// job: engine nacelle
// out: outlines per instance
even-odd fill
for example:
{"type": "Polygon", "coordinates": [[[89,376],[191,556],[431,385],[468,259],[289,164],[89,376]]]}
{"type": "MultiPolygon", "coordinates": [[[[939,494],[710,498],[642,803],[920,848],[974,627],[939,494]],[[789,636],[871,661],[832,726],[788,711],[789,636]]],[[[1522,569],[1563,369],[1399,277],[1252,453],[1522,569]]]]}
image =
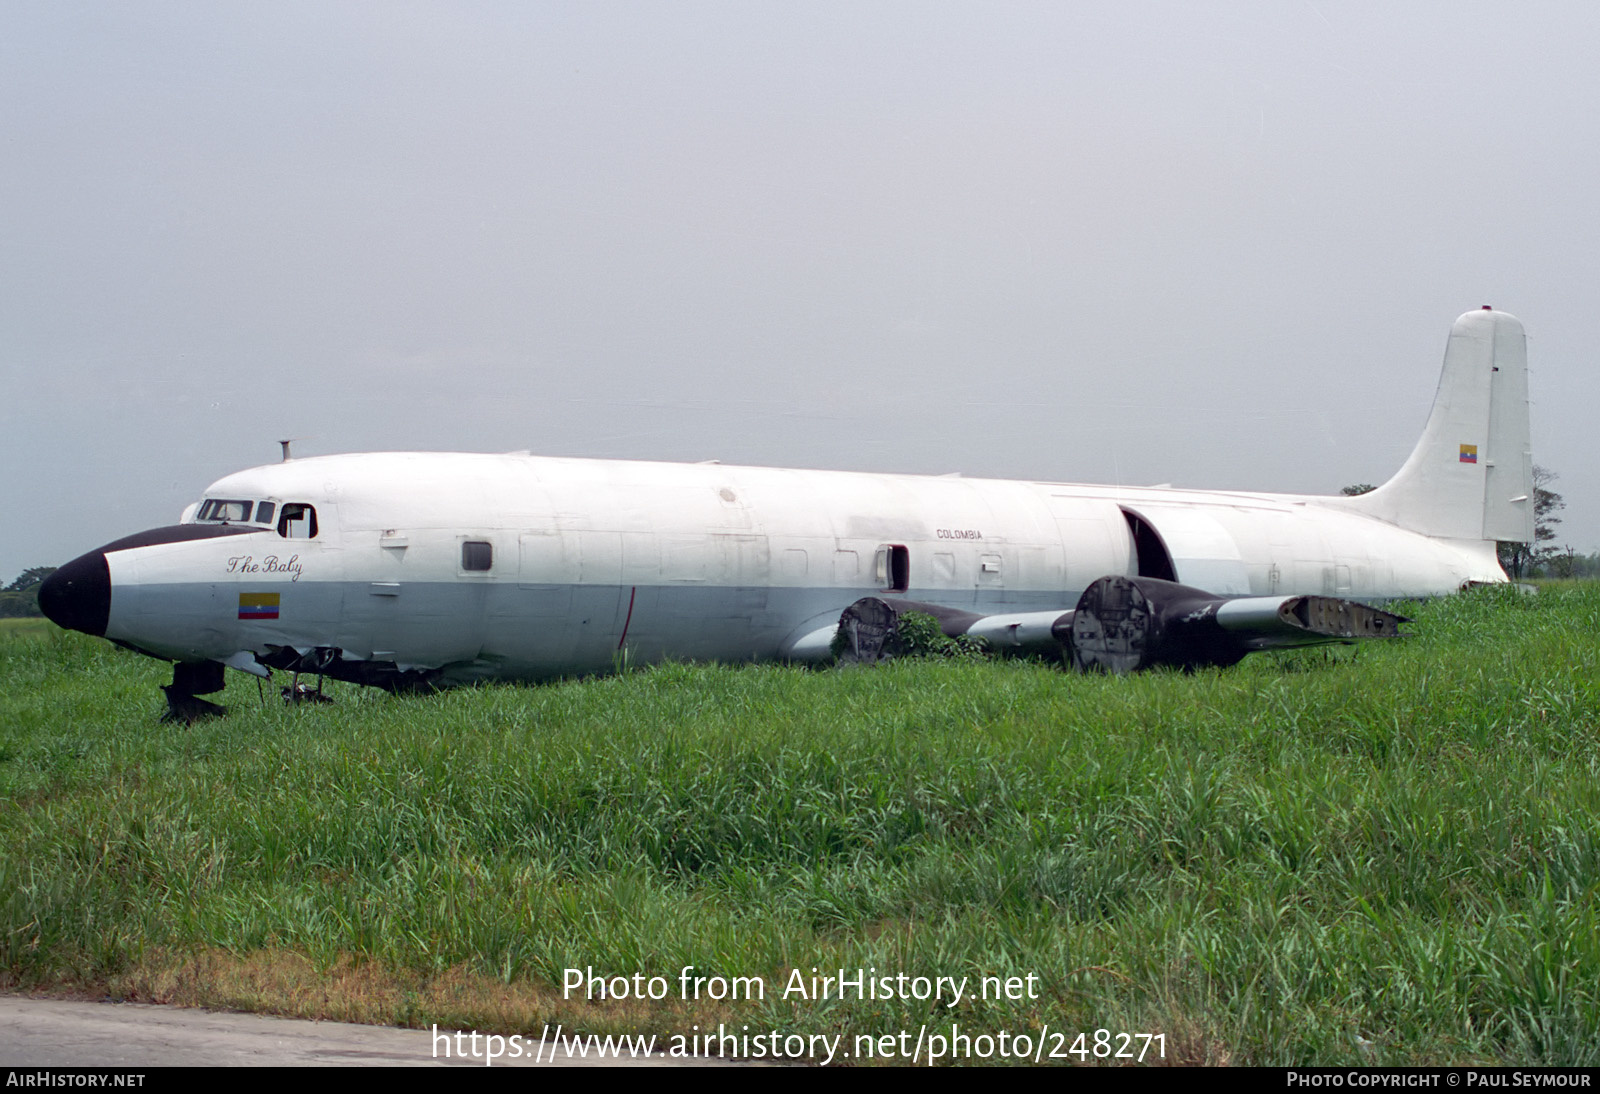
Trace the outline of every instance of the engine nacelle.
{"type": "Polygon", "coordinates": [[[1186,668],[1233,665],[1252,651],[1400,636],[1399,627],[1407,618],[1346,599],[1315,595],[1252,597],[1220,597],[1203,590],[1155,578],[1112,575],[1094,581],[1082,594],[1068,628],[1069,656],[1078,669],[1122,673],[1163,665],[1186,668]]]}
{"type": "Polygon", "coordinates": [[[1094,581],[1082,594],[1075,609],[985,615],[925,602],[875,597],[862,598],[845,609],[838,624],[845,659],[871,662],[905,652],[900,620],[909,612],[933,616],[944,635],[980,637],[996,652],[1064,657],[1080,670],[1125,673],[1163,665],[1184,668],[1233,665],[1252,651],[1396,637],[1407,618],[1346,599],[1315,595],[1221,597],[1207,591],[1156,578],[1112,575],[1094,581]]]}

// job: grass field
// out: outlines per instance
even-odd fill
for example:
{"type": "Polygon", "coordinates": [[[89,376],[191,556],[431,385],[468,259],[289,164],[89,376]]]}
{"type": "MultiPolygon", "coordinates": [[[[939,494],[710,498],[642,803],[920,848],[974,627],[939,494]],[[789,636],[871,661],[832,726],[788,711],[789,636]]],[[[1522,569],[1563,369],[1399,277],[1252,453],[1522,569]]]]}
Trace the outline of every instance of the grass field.
{"type": "Polygon", "coordinates": [[[1024,1034],[1066,1062],[1095,1062],[1094,1032],[1160,1034],[1167,1062],[1257,1064],[1600,1063],[1600,585],[1571,583],[1528,596],[1495,589],[1416,607],[1415,638],[1378,647],[1249,659],[1230,671],[1080,678],[1031,663],[904,663],[853,671],[676,666],[548,687],[490,687],[408,699],[336,685],[337,706],[290,708],[230,673],[227,718],[185,727],[158,723],[168,667],[32,620],[0,625],[0,987],[256,1009],[286,1014],[527,1034],[544,1026],[669,1034],[717,1025],[845,1037],[924,1030],[1024,1034]],[[1035,977],[1036,999],[784,999],[781,989],[812,970],[935,977],[1035,977]],[[595,1002],[562,997],[565,969],[663,977],[666,999],[595,1002]],[[760,978],[765,1000],[681,999],[681,968],[697,975],[760,978]]]}

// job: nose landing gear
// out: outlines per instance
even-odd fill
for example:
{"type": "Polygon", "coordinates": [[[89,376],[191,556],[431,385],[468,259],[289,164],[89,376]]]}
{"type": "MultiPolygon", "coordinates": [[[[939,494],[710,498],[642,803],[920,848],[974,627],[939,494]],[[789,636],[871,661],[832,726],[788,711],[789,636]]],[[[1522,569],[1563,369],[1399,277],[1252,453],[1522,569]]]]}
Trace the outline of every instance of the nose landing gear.
{"type": "Polygon", "coordinates": [[[220,691],[224,685],[224,665],[215,661],[199,662],[176,662],[173,667],[173,682],[169,685],[161,685],[168,704],[167,712],[160,718],[164,722],[180,722],[189,725],[206,718],[219,717],[226,713],[225,707],[198,697],[220,691]]]}

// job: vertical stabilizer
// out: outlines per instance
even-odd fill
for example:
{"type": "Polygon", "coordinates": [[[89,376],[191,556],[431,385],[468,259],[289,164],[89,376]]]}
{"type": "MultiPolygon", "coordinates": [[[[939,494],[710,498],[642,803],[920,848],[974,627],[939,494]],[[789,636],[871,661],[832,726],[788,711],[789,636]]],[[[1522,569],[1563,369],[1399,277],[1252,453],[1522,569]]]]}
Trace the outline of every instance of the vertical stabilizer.
{"type": "Polygon", "coordinates": [[[1424,535],[1463,540],[1492,540],[1529,543],[1534,535],[1533,491],[1524,328],[1514,316],[1487,308],[1461,315],[1451,329],[1436,397],[1421,439],[1397,475],[1374,491],[1348,500],[1348,507],[1424,535]]]}

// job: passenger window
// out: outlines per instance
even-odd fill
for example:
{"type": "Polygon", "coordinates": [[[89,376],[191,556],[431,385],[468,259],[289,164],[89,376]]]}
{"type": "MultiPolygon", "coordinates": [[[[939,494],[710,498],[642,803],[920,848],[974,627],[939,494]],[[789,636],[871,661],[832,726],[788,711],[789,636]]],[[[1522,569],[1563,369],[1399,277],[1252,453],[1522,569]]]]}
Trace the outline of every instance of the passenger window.
{"type": "Polygon", "coordinates": [[[464,571],[481,572],[489,571],[492,566],[492,546],[489,542],[477,541],[463,541],[462,546],[462,557],[461,566],[464,571]]]}
{"type": "Polygon", "coordinates": [[[277,526],[278,534],[287,539],[306,539],[315,538],[318,531],[316,514],[314,508],[308,504],[291,503],[283,505],[277,526]]]}

